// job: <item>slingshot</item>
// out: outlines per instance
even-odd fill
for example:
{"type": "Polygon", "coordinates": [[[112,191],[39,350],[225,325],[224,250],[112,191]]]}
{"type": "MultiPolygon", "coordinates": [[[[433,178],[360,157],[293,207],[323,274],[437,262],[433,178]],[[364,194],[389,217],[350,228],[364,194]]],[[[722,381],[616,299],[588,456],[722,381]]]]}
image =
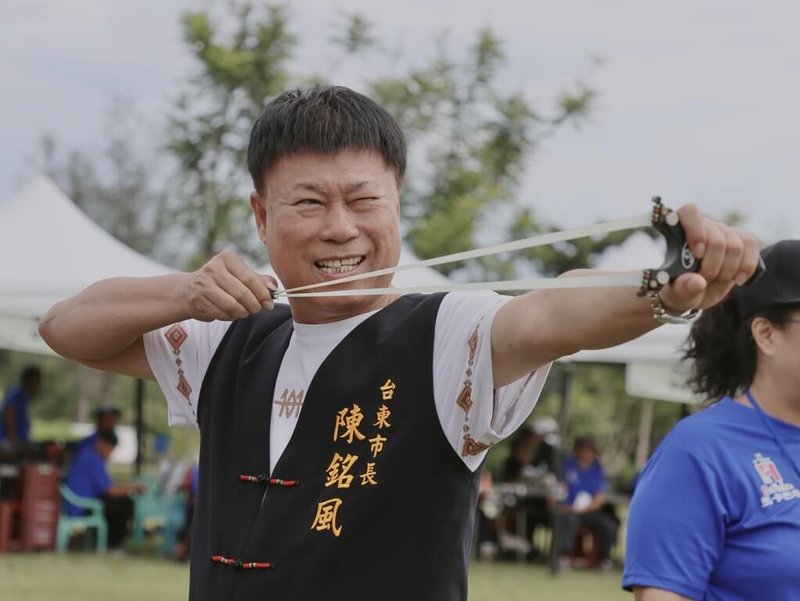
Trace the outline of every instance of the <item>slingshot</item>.
{"type": "MultiPolygon", "coordinates": [[[[700,262],[689,248],[684,230],[675,211],[664,206],[659,196],[652,198],[653,207],[650,213],[567,230],[559,231],[504,243],[368,272],[288,289],[280,289],[272,292],[273,300],[282,296],[296,298],[355,296],[485,290],[502,291],[524,291],[551,288],[614,287],[624,286],[637,287],[639,296],[659,290],[682,274],[699,270],[700,262]],[[333,290],[317,290],[326,287],[424,267],[429,267],[507,252],[554,244],[560,242],[640,227],[654,227],[666,240],[666,250],[664,263],[656,269],[644,269],[641,274],[631,273],[571,277],[567,278],[539,278],[470,283],[449,283],[429,285],[380,288],[333,290]]],[[[763,268],[763,263],[756,272],[755,278],[763,268]]]]}

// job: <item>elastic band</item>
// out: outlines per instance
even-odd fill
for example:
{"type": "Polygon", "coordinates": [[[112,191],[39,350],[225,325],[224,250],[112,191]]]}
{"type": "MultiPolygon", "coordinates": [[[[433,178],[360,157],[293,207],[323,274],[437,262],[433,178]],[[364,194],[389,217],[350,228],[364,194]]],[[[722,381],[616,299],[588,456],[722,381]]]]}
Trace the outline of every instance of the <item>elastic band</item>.
{"type": "MultiPolygon", "coordinates": [[[[292,298],[292,293],[350,282],[425,267],[429,267],[512,251],[553,244],[559,242],[639,227],[652,226],[652,213],[645,214],[572,229],[548,233],[514,241],[446,255],[409,264],[405,264],[323,282],[301,286],[286,290],[275,290],[275,296],[287,295],[292,298]]],[[[510,287],[503,290],[522,290],[533,289],[528,287],[510,287]]],[[[513,280],[518,284],[544,280],[513,280]]],[[[495,288],[470,288],[474,290],[495,288]]],[[[446,291],[439,287],[435,291],[446,291]]],[[[363,290],[357,293],[363,295],[363,290]]]]}

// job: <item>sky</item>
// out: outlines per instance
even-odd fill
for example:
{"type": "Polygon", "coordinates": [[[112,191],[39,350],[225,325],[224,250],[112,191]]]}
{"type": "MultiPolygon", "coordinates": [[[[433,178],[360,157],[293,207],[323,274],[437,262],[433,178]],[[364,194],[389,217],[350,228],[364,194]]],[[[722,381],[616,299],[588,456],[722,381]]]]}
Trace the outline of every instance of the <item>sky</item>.
{"type": "MultiPolygon", "coordinates": [[[[783,237],[800,237],[797,196],[800,189],[798,145],[800,138],[800,4],[791,0],[674,0],[660,3],[637,0],[479,0],[293,0],[288,3],[291,27],[304,42],[294,62],[307,70],[325,71],[334,82],[358,87],[364,73],[398,72],[431,56],[435,36],[445,31],[454,52],[468,45],[479,28],[489,25],[503,41],[508,61],[501,84],[523,92],[544,112],[558,92],[583,77],[600,95],[590,120],[579,127],[568,126],[543,143],[530,158],[519,197],[552,223],[570,227],[647,212],[651,195],[660,195],[670,207],[693,201],[713,217],[735,210],[746,215],[745,226],[766,242],[783,237]],[[356,10],[374,24],[376,34],[389,46],[402,49],[402,63],[332,65],[326,50],[335,24],[356,10]]],[[[42,134],[53,134],[63,146],[93,151],[100,148],[110,96],[128,97],[136,106],[139,134],[152,149],[158,145],[171,100],[192,66],[180,38],[179,17],[186,8],[218,7],[223,1],[173,0],[3,0],[3,32],[0,48],[0,200],[11,195],[33,176],[31,162],[42,134]]]]}

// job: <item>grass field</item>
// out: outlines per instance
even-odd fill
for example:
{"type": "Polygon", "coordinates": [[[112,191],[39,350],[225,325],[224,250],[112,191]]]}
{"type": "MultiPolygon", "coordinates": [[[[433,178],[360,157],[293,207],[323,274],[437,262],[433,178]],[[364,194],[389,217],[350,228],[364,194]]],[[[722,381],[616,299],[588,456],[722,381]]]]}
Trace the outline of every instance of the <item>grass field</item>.
{"type": "MultiPolygon", "coordinates": [[[[99,557],[88,554],[71,554],[64,556],[38,554],[34,555],[0,555],[0,601],[88,601],[112,599],[116,601],[185,601],[187,597],[188,568],[160,559],[99,557]]],[[[478,563],[472,566],[470,578],[470,601],[526,601],[549,600],[568,601],[592,601],[633,600],[630,595],[619,590],[619,572],[602,573],[571,571],[552,579],[542,567],[478,563]]]]}

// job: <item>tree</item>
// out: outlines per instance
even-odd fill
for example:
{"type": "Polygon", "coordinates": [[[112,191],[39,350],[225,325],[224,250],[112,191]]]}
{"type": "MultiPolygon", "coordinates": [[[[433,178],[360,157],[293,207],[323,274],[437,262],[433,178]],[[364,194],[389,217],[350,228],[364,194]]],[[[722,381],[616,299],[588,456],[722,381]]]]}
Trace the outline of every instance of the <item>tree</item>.
{"type": "MultiPolygon", "coordinates": [[[[477,245],[557,229],[534,217],[533,210],[517,197],[519,181],[536,146],[567,123],[577,123],[589,115],[596,93],[582,81],[555,99],[555,109],[547,114],[537,111],[521,91],[505,90],[497,81],[505,62],[501,42],[490,29],[482,29],[462,61],[455,58],[442,37],[436,55],[425,64],[396,77],[365,78],[368,93],[394,114],[410,141],[410,167],[403,197],[407,239],[415,253],[425,258],[472,248],[477,245]]],[[[288,86],[324,81],[319,74],[295,74],[289,63],[297,46],[297,38],[290,31],[285,10],[279,6],[232,2],[228,19],[205,10],[186,13],[182,20],[183,36],[195,62],[195,71],[178,98],[172,115],[168,148],[178,161],[180,186],[175,213],[182,227],[199,241],[190,265],[195,267],[229,244],[253,260],[261,261],[263,251],[254,234],[245,200],[248,189],[243,172],[249,129],[269,99],[288,86]]],[[[592,244],[584,241],[523,253],[513,258],[491,257],[470,264],[467,277],[486,279],[512,277],[527,261],[546,274],[588,264],[604,249],[625,239],[627,233],[618,233],[592,244]]],[[[349,14],[331,39],[339,61],[351,56],[386,53],[367,19],[358,14],[349,14]]],[[[447,264],[440,269],[447,274],[457,271],[463,266],[447,264]]]]}
{"type": "Polygon", "coordinates": [[[156,159],[144,160],[136,146],[138,118],[131,104],[119,98],[112,98],[103,130],[103,143],[98,150],[72,149],[64,151],[52,135],[46,134],[41,138],[38,155],[31,160],[35,171],[48,175],[91,219],[116,238],[140,253],[162,259],[166,257],[162,243],[167,233],[166,197],[162,183],[157,176],[156,159]]]}
{"type": "Polygon", "coordinates": [[[234,20],[233,31],[226,34],[221,20],[215,20],[209,11],[187,12],[182,19],[183,37],[195,60],[196,70],[179,96],[170,119],[170,130],[167,148],[178,161],[179,191],[175,213],[178,224],[198,242],[188,267],[196,267],[227,246],[234,244],[237,250],[252,259],[263,261],[263,249],[258,243],[251,220],[244,169],[250,128],[262,111],[266,100],[286,88],[291,80],[287,65],[298,40],[289,30],[284,8],[277,6],[255,6],[244,1],[230,4],[234,20]]]}
{"type": "MultiPolygon", "coordinates": [[[[581,81],[570,91],[563,91],[555,101],[555,109],[548,114],[538,111],[521,91],[503,89],[497,81],[505,62],[501,41],[488,29],[482,29],[463,60],[454,60],[443,39],[437,56],[430,64],[400,77],[376,79],[370,85],[371,93],[394,114],[409,137],[413,151],[425,156],[425,161],[415,160],[416,173],[411,175],[404,197],[409,244],[420,257],[429,258],[472,248],[484,243],[505,241],[559,229],[535,218],[533,209],[518,197],[519,181],[536,147],[567,123],[580,123],[591,111],[597,93],[581,81]]],[[[556,247],[540,248],[512,257],[489,257],[477,260],[467,266],[452,264],[439,267],[446,274],[460,273],[474,279],[506,279],[515,277],[527,261],[540,273],[555,274],[576,267],[588,267],[603,250],[624,241],[630,233],[618,233],[597,241],[577,241],[556,247]]]]}

